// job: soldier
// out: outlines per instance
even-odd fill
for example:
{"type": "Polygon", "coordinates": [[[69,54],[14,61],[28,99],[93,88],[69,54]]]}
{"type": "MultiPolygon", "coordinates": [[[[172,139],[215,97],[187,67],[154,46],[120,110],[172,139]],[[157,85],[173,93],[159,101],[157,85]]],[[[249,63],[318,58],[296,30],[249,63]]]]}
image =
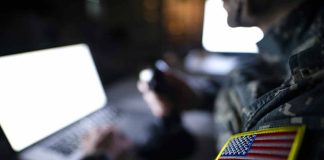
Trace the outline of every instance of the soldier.
{"type": "MultiPolygon", "coordinates": [[[[257,10],[250,8],[250,12],[257,14],[259,18],[267,18],[259,15],[269,14],[273,16],[273,21],[268,24],[263,23],[256,24],[262,29],[265,34],[264,38],[258,43],[260,54],[262,60],[255,61],[256,63],[234,70],[223,90],[219,91],[215,111],[216,126],[218,129],[218,149],[220,150],[225,142],[223,137],[228,137],[233,134],[250,131],[256,131],[271,128],[294,126],[306,126],[304,138],[301,149],[292,153],[280,155],[271,159],[279,158],[286,159],[293,157],[298,157],[298,159],[324,159],[323,150],[323,119],[324,111],[322,107],[323,103],[321,96],[324,92],[321,91],[323,78],[320,73],[323,72],[323,19],[323,2],[317,1],[275,1],[245,1],[237,2],[229,0],[234,7],[236,3],[238,9],[245,4],[250,4],[247,6],[257,6],[257,10]],[[280,83],[281,77],[286,80],[274,89],[268,90],[280,83]]],[[[253,19],[245,23],[234,18],[234,22],[229,21],[229,24],[238,25],[242,24],[253,25],[253,19]]],[[[259,156],[264,156],[273,152],[273,150],[263,150],[259,152],[268,153],[259,156]]],[[[282,128],[271,130],[276,133],[282,128]]],[[[229,16],[233,16],[229,11],[229,16]]],[[[245,15],[243,10],[242,15],[245,15]]]]}
{"type": "Polygon", "coordinates": [[[324,159],[324,131],[324,110],[323,106],[324,90],[324,81],[323,18],[323,2],[315,0],[224,0],[224,7],[228,13],[228,24],[233,27],[242,26],[259,26],[266,36],[258,43],[260,54],[255,59],[241,64],[229,75],[220,89],[211,83],[206,83],[199,88],[191,86],[185,79],[173,73],[164,73],[165,79],[175,86],[174,95],[182,95],[172,99],[166,95],[151,90],[147,83],[139,82],[138,88],[143,94],[144,98],[148,103],[153,113],[163,121],[159,127],[164,129],[156,129],[153,141],[157,144],[147,151],[143,156],[150,155],[149,152],[155,153],[154,159],[164,158],[169,159],[181,159],[190,153],[194,147],[192,139],[184,129],[179,119],[181,111],[185,110],[189,104],[195,104],[195,107],[201,106],[215,97],[216,102],[214,106],[217,143],[219,154],[216,159],[233,159],[237,158],[264,159],[324,159]],[[153,152],[157,150],[162,150],[170,146],[181,146],[185,146],[177,158],[172,157],[171,152],[153,152]],[[175,143],[169,140],[182,134],[189,140],[175,143]],[[168,136],[160,136],[167,133],[168,136]],[[186,102],[184,106],[182,102],[186,102]]]}

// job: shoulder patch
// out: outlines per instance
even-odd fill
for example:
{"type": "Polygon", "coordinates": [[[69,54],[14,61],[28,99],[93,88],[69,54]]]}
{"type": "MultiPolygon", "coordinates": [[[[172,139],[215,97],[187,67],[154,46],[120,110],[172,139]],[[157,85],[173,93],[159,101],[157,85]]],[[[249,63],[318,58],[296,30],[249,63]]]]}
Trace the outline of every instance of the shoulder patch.
{"type": "Polygon", "coordinates": [[[225,144],[222,149],[217,156],[216,160],[245,160],[249,159],[258,160],[271,160],[275,159],[286,160],[295,160],[303,138],[305,130],[305,126],[292,126],[290,127],[285,127],[275,128],[253,131],[246,132],[238,134],[231,136],[225,144]]]}

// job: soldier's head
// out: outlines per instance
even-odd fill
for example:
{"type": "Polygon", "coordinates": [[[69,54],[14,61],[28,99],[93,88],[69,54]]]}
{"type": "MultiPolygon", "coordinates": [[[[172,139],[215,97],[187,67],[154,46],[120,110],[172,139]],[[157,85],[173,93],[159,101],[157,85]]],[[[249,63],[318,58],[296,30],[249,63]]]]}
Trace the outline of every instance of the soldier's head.
{"type": "Polygon", "coordinates": [[[232,27],[245,26],[243,27],[254,26],[259,26],[269,21],[273,21],[287,14],[294,8],[300,4],[303,0],[224,0],[224,7],[228,13],[228,24],[232,27]]]}

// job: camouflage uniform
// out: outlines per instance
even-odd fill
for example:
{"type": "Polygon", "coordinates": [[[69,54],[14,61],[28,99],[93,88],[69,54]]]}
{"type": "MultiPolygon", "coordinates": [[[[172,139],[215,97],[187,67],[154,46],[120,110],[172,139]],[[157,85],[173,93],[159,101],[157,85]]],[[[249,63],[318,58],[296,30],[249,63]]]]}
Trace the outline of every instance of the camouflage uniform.
{"type": "Polygon", "coordinates": [[[215,112],[216,130],[218,142],[218,151],[231,134],[253,130],[257,130],[269,128],[304,124],[307,128],[299,159],[324,159],[324,143],[324,68],[323,17],[324,16],[323,3],[314,1],[303,5],[299,8],[291,13],[280,25],[274,28],[269,32],[265,36],[258,44],[261,54],[254,63],[243,66],[232,73],[224,88],[219,93],[216,103],[215,112]],[[282,79],[286,79],[280,87],[274,88],[282,79]],[[289,66],[284,65],[289,61],[289,66]]]}
{"type": "MultiPolygon", "coordinates": [[[[284,126],[299,125],[303,124],[307,127],[303,143],[299,155],[299,159],[324,159],[324,154],[320,152],[324,150],[324,67],[323,20],[324,12],[323,7],[323,2],[314,0],[311,2],[306,2],[294,11],[278,26],[269,31],[262,40],[258,43],[260,54],[254,59],[244,62],[230,74],[221,90],[215,89],[215,82],[199,89],[207,97],[213,97],[217,94],[215,109],[215,130],[217,142],[217,151],[224,145],[225,141],[233,134],[247,131],[284,126]],[[211,88],[216,90],[211,92],[211,88]]],[[[154,129],[152,141],[145,148],[144,159],[181,159],[190,153],[193,149],[194,144],[191,138],[181,124],[179,114],[175,114],[168,117],[163,118],[161,124],[154,129]],[[182,153],[176,153],[174,148],[182,149],[182,153]]],[[[107,160],[107,157],[92,155],[88,159],[98,159],[107,160]]]]}

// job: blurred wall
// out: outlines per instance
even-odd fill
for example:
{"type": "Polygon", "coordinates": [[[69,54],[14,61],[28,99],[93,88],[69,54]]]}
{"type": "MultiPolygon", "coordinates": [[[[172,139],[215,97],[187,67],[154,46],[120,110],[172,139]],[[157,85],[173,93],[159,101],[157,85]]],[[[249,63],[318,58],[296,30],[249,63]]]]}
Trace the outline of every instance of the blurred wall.
{"type": "Polygon", "coordinates": [[[104,84],[108,84],[121,78],[133,74],[137,74],[138,70],[151,63],[158,58],[165,52],[170,51],[180,56],[186,53],[189,49],[201,47],[201,30],[204,0],[45,0],[31,0],[25,1],[13,0],[0,6],[0,55],[6,55],[21,52],[83,42],[89,44],[95,59],[99,71],[104,84]]]}

